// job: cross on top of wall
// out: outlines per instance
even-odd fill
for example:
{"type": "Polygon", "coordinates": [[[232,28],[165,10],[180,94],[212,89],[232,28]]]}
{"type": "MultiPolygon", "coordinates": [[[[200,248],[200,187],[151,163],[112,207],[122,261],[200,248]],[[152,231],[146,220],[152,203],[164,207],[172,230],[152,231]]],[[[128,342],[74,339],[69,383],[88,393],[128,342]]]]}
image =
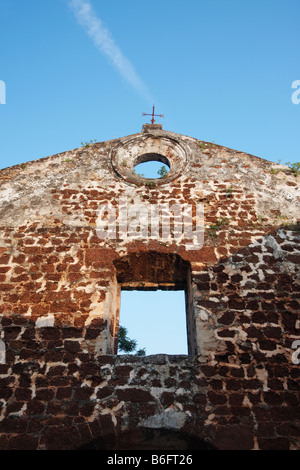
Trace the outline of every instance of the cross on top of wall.
{"type": "Polygon", "coordinates": [[[153,113],[155,112],[155,106],[153,106],[153,109],[152,114],[150,114],[142,113],[143,116],[152,116],[151,123],[154,124],[155,122],[154,116],[163,117],[165,116],[161,114],[157,114],[153,113]]]}

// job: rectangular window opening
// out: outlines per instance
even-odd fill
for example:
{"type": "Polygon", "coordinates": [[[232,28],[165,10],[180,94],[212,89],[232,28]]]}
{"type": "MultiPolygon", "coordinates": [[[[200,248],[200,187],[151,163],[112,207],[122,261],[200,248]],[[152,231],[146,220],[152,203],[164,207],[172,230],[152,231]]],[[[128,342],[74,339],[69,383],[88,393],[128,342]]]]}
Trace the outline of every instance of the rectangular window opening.
{"type": "Polygon", "coordinates": [[[126,354],[149,355],[155,354],[184,355],[188,354],[187,324],[186,313],[186,302],[184,290],[133,290],[121,289],[119,326],[123,329],[122,333],[124,339],[124,327],[126,330],[126,339],[132,340],[136,342],[134,349],[129,352],[122,350],[122,344],[126,346],[127,342],[121,344],[119,335],[118,355],[126,354]]]}

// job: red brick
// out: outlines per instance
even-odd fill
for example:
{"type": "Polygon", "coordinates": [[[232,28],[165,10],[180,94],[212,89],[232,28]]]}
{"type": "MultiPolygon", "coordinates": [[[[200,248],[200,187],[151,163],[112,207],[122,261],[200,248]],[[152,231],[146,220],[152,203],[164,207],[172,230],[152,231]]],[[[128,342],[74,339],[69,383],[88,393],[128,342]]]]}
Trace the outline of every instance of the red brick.
{"type": "Polygon", "coordinates": [[[210,402],[214,405],[223,405],[227,403],[227,396],[223,393],[208,392],[208,398],[210,402]]]}
{"type": "Polygon", "coordinates": [[[10,257],[10,255],[4,255],[0,256],[0,263],[1,265],[5,265],[9,263],[10,257]]]}
{"type": "Polygon", "coordinates": [[[73,391],[72,387],[58,387],[56,393],[56,399],[58,400],[62,400],[69,399],[72,397],[73,391]]]}
{"type": "Polygon", "coordinates": [[[252,450],[254,447],[253,431],[248,427],[244,426],[232,425],[227,425],[226,428],[221,427],[217,428],[216,434],[213,443],[217,448],[219,450],[252,450]]]}

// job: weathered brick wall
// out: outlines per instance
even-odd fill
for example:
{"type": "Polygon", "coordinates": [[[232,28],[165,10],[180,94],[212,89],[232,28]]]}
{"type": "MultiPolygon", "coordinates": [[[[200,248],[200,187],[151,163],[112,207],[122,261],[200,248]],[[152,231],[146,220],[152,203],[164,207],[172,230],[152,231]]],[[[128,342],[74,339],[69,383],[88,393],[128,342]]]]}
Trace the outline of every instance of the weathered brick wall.
{"type": "Polygon", "coordinates": [[[144,126],[143,133],[127,138],[97,144],[1,171],[0,311],[1,343],[5,348],[5,358],[0,365],[0,449],[69,449],[85,448],[112,449],[191,449],[204,448],[227,449],[300,449],[299,398],[300,366],[295,358],[294,342],[300,339],[299,326],[300,257],[299,240],[299,179],[286,167],[228,149],[164,131],[157,126],[144,126]],[[151,356],[143,358],[116,355],[120,288],[186,288],[190,356],[151,356]],[[175,225],[171,227],[169,239],[152,238],[149,223],[147,236],[123,239],[117,230],[115,239],[98,237],[99,208],[108,203],[118,210],[120,198],[149,207],[165,204],[203,204],[205,229],[204,246],[196,249],[187,249],[187,239],[174,239],[175,225]],[[171,164],[170,175],[151,184],[131,171],[139,157],[151,154],[171,164]]]}

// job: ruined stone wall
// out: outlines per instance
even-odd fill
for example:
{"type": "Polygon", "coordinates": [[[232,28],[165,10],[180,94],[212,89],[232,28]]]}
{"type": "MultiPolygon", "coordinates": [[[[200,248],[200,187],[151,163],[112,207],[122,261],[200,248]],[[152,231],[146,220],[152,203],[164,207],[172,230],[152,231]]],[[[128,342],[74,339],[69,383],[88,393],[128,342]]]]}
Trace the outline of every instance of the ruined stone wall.
{"type": "MultiPolygon", "coordinates": [[[[288,168],[233,150],[164,131],[158,126],[148,125],[141,134],[93,145],[1,171],[0,313],[2,356],[0,367],[0,449],[55,449],[300,449],[299,406],[299,366],[295,343],[300,339],[299,326],[300,257],[299,240],[299,179],[288,168]],[[184,288],[186,292],[189,356],[117,356],[120,288],[169,289],[184,288]],[[193,224],[200,218],[196,208],[204,208],[204,246],[193,245],[194,240],[175,236],[178,219],[172,221],[168,238],[155,235],[151,221],[140,225],[140,233],[136,233],[136,224],[128,222],[126,238],[114,218],[124,207],[165,208],[165,204],[191,207],[193,224]],[[167,178],[150,181],[136,175],[132,170],[139,161],[158,159],[171,167],[167,178]],[[111,230],[105,240],[98,229],[104,219],[111,230]]],[[[160,229],[168,223],[162,214],[160,229]]]]}

